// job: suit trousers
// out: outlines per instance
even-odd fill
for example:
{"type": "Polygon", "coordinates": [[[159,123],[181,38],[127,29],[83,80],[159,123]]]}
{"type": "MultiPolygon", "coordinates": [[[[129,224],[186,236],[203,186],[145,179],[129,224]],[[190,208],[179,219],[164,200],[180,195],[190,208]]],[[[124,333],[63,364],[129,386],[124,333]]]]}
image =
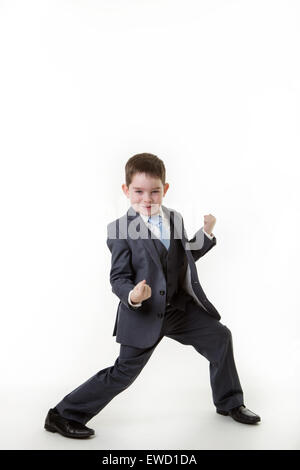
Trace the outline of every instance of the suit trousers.
{"type": "Polygon", "coordinates": [[[170,305],[166,307],[163,323],[159,337],[155,344],[145,349],[133,347],[129,345],[121,344],[118,358],[112,366],[102,369],[78,387],[64,397],[56,406],[57,411],[64,417],[85,424],[98,413],[117,395],[131,385],[140,373],[150,358],[156,347],[164,336],[171,338],[185,345],[192,345],[194,349],[208,360],[213,403],[218,409],[226,411],[237,406],[244,404],[244,397],[235,364],[233,351],[232,336],[230,330],[217,319],[213,317],[192,299],[187,302],[185,312],[170,305]]]}

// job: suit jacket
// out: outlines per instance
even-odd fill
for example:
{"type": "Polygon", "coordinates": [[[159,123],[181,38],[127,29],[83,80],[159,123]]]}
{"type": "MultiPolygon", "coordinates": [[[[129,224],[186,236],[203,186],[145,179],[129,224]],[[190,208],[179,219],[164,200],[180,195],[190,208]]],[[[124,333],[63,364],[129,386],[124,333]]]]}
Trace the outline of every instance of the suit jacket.
{"type": "MultiPolygon", "coordinates": [[[[118,305],[113,334],[116,338],[116,342],[140,348],[146,348],[152,346],[157,340],[161,330],[166,304],[166,296],[161,294],[166,292],[166,286],[167,280],[157,250],[154,245],[153,239],[149,238],[149,230],[141,217],[131,206],[124,216],[108,224],[107,229],[107,243],[112,255],[111,261],[110,280],[112,290],[120,300],[118,305]],[[143,301],[141,307],[132,307],[128,302],[128,295],[135,285],[145,278],[147,283],[151,288],[151,297],[143,301]]],[[[205,235],[202,229],[198,230],[192,239],[188,240],[181,214],[173,209],[169,209],[162,205],[162,209],[174,227],[174,237],[180,240],[184,250],[183,263],[176,268],[180,270],[179,276],[181,289],[208,313],[219,320],[221,317],[218,311],[208,299],[203,290],[199,281],[195,262],[216,244],[216,238],[210,239],[205,235]]]]}

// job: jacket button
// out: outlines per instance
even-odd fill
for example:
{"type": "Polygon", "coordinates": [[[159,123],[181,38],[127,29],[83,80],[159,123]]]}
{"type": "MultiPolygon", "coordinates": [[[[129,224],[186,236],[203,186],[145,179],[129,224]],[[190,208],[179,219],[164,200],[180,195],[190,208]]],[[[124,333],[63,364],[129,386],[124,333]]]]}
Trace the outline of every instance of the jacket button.
{"type": "Polygon", "coordinates": [[[162,289],[160,292],[160,295],[164,295],[165,293],[164,289],[163,291],[162,289]]]}

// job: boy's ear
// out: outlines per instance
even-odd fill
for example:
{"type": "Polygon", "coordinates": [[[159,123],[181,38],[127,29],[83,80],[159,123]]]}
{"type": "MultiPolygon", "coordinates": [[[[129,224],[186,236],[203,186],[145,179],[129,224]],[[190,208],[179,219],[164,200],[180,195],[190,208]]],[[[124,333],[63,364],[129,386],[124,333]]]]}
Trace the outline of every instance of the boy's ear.
{"type": "Polygon", "coordinates": [[[128,198],[129,196],[129,190],[126,184],[122,184],[122,189],[124,193],[128,198]]]}
{"type": "Polygon", "coordinates": [[[166,183],[165,182],[163,195],[165,195],[169,187],[169,185],[170,184],[166,183]]]}

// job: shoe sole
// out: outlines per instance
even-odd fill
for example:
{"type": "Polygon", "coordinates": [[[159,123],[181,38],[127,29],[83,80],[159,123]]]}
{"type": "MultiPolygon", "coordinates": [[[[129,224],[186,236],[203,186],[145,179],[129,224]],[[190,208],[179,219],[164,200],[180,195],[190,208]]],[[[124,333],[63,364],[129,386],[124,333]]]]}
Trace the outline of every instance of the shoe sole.
{"type": "Polygon", "coordinates": [[[216,410],[217,413],[225,416],[229,415],[229,412],[221,410],[216,410]]]}
{"type": "Polygon", "coordinates": [[[58,432],[60,434],[66,437],[73,438],[85,439],[90,437],[94,435],[94,434],[87,435],[87,436],[72,435],[62,432],[64,431],[59,430],[56,428],[47,424],[45,424],[44,427],[47,431],[54,433],[58,432]]]}
{"type": "MultiPolygon", "coordinates": [[[[252,421],[245,420],[245,421],[242,419],[237,419],[233,416],[231,416],[235,421],[240,422],[244,424],[255,424],[261,421],[261,419],[259,418],[252,421]]],[[[217,413],[225,416],[229,416],[229,412],[221,410],[216,410],[217,413]]]]}

